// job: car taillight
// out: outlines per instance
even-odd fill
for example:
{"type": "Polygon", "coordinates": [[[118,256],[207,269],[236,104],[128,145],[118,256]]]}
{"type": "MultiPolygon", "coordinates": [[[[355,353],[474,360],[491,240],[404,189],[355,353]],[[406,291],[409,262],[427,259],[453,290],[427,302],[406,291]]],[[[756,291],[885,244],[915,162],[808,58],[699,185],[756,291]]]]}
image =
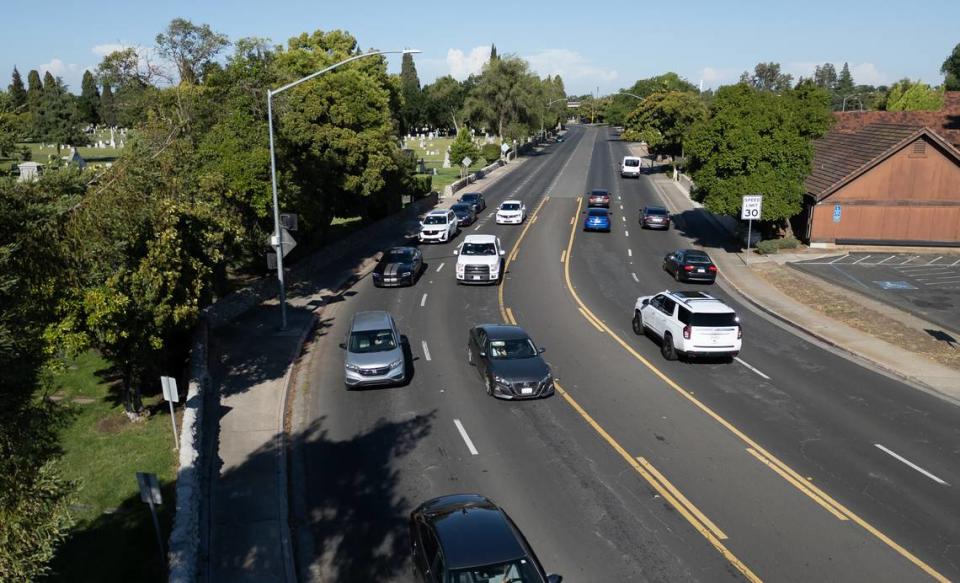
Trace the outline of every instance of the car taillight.
{"type": "Polygon", "coordinates": [[[712,265],[710,265],[708,269],[709,269],[710,272],[716,272],[717,270],[716,266],[712,265]]]}
{"type": "Polygon", "coordinates": [[[694,267],[691,265],[684,265],[683,267],[685,271],[693,271],[694,267]]]}
{"type": "Polygon", "coordinates": [[[683,329],[683,331],[682,331],[684,339],[690,339],[691,335],[691,327],[690,325],[686,325],[683,329]]]}
{"type": "Polygon", "coordinates": [[[737,338],[740,339],[742,338],[742,328],[738,326],[737,331],[737,338]]]}

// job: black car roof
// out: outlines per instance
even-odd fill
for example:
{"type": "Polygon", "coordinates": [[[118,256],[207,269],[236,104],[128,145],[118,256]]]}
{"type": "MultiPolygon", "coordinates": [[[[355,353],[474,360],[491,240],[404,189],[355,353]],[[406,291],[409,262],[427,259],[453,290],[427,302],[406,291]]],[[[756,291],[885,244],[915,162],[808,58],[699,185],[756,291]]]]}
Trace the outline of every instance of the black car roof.
{"type": "Polygon", "coordinates": [[[479,193],[474,192],[470,193],[464,193],[460,198],[462,199],[468,197],[481,197],[483,193],[479,193]]]}
{"type": "Polygon", "coordinates": [[[705,252],[701,250],[695,249],[683,249],[682,252],[687,256],[699,256],[709,258],[709,255],[705,252]]]}
{"type": "Polygon", "coordinates": [[[504,512],[491,501],[477,494],[458,494],[438,498],[427,502],[418,510],[434,528],[443,551],[446,565],[451,569],[458,569],[503,563],[525,557],[526,553],[504,512]]]}
{"type": "Polygon", "coordinates": [[[468,203],[463,203],[459,202],[454,204],[451,207],[454,211],[459,210],[468,210],[472,208],[468,203]]]}
{"type": "Polygon", "coordinates": [[[394,254],[411,254],[416,252],[418,250],[414,247],[406,246],[400,246],[394,247],[388,249],[385,255],[394,254]]]}
{"type": "Polygon", "coordinates": [[[609,210],[605,208],[589,208],[588,211],[589,214],[598,215],[607,215],[609,214],[609,210]]]}
{"type": "Polygon", "coordinates": [[[481,326],[487,334],[489,339],[494,340],[503,340],[528,338],[529,336],[523,329],[518,326],[506,325],[493,324],[481,326]]]}

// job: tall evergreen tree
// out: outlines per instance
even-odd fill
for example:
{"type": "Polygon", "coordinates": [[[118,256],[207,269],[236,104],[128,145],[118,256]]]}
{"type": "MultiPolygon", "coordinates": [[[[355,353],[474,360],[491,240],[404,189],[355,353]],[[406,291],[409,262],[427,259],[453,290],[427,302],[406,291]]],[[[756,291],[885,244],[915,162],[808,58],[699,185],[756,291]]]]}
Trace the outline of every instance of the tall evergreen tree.
{"type": "Polygon", "coordinates": [[[31,70],[28,74],[27,101],[29,110],[33,112],[39,107],[43,92],[43,85],[39,73],[35,70],[31,70]]]}
{"type": "Polygon", "coordinates": [[[945,76],[944,86],[947,91],[955,91],[960,90],[960,44],[957,44],[944,62],[941,67],[941,71],[945,76]]]}
{"type": "Polygon", "coordinates": [[[97,86],[96,79],[89,70],[84,72],[82,80],[82,88],[80,97],[78,100],[78,113],[82,122],[93,124],[97,123],[99,118],[98,111],[101,97],[97,86]]]}
{"type": "Polygon", "coordinates": [[[79,126],[80,122],[73,96],[68,92],[66,87],[59,78],[54,78],[48,71],[45,76],[44,90],[38,115],[35,121],[39,136],[43,140],[57,145],[58,156],[62,144],[78,145],[85,142],[85,136],[79,126]]]}
{"type": "Polygon", "coordinates": [[[497,50],[495,44],[491,44],[490,61],[494,61],[498,59],[498,55],[497,50]]]}
{"type": "Polygon", "coordinates": [[[100,96],[99,111],[99,117],[101,122],[106,125],[112,127],[117,125],[117,113],[113,93],[109,83],[104,83],[102,92],[100,96]]]}
{"type": "Polygon", "coordinates": [[[853,94],[855,87],[854,81],[847,62],[845,62],[837,79],[836,87],[836,91],[839,96],[845,96],[853,94]]]}
{"type": "Polygon", "coordinates": [[[27,93],[20,74],[16,67],[15,67],[12,74],[11,83],[9,87],[9,94],[11,102],[12,110],[15,111],[27,104],[27,93]]]}
{"type": "Polygon", "coordinates": [[[838,78],[835,66],[831,63],[825,63],[821,66],[817,64],[814,74],[814,82],[818,87],[833,91],[837,83],[838,78]]]}
{"type": "Polygon", "coordinates": [[[401,110],[402,126],[401,131],[405,133],[422,122],[422,99],[421,88],[412,54],[405,53],[402,58],[400,77],[401,89],[403,100],[403,106],[401,110]]]}

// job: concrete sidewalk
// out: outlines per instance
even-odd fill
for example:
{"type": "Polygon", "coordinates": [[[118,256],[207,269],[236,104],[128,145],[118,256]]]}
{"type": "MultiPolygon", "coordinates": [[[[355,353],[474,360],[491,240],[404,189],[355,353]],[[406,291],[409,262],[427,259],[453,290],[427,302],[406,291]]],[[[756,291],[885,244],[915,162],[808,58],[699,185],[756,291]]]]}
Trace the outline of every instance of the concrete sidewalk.
{"type": "MultiPolygon", "coordinates": [[[[780,263],[790,261],[792,253],[774,258],[750,255],[721,246],[710,248],[711,256],[717,264],[722,277],[719,283],[724,284],[762,311],[790,327],[805,333],[824,343],[864,360],[925,390],[960,405],[960,371],[935,362],[828,317],[788,296],[756,274],[756,264],[773,261],[780,263]]],[[[701,212],[713,225],[716,231],[715,236],[728,240],[732,237],[731,224],[718,218],[691,199],[688,192],[679,184],[665,175],[653,175],[654,184],[670,205],[681,211],[701,212]]],[[[920,330],[936,326],[893,308],[878,303],[874,308],[920,330]]],[[[816,255],[796,254],[796,258],[813,259],[816,255]]]]}
{"type": "MultiPolygon", "coordinates": [[[[325,304],[337,300],[343,288],[372,270],[377,253],[418,232],[419,216],[410,212],[404,217],[372,225],[344,255],[325,261],[309,261],[312,270],[302,274],[293,266],[288,277],[288,329],[280,331],[280,308],[276,299],[263,302],[212,332],[209,339],[211,390],[205,395],[207,413],[204,422],[205,499],[201,513],[201,579],[210,582],[289,582],[297,581],[288,521],[286,437],[283,427],[288,389],[306,338],[315,325],[325,304]]],[[[471,185],[472,190],[482,192],[527,161],[525,157],[498,169],[471,185]]],[[[435,207],[449,207],[455,200],[440,200],[435,207]]]]}

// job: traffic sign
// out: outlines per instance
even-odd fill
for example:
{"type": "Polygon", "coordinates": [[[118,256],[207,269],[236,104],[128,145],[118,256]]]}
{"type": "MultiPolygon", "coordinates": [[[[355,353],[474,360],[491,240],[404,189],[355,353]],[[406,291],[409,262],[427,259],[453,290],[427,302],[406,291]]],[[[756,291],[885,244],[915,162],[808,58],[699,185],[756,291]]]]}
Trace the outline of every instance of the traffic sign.
{"type": "Polygon", "coordinates": [[[834,208],[833,217],[833,222],[838,224],[841,220],[842,210],[841,204],[835,204],[834,208]]]}
{"type": "Polygon", "coordinates": [[[505,154],[509,149],[509,147],[506,143],[502,143],[504,144],[501,144],[501,152],[505,154]]]}
{"type": "Polygon", "coordinates": [[[161,380],[163,397],[166,401],[175,402],[173,403],[179,402],[179,398],[176,381],[175,377],[161,376],[161,380]]]}
{"type": "Polygon", "coordinates": [[[464,167],[468,167],[472,164],[473,160],[468,156],[463,158],[462,163],[464,167]]]}
{"type": "Polygon", "coordinates": [[[762,215],[762,195],[746,195],[742,197],[741,218],[743,220],[760,220],[762,215]]]}
{"type": "MultiPolygon", "coordinates": [[[[288,230],[281,227],[281,238],[283,246],[283,256],[285,257],[295,248],[297,244],[288,230]]],[[[274,248],[278,248],[278,240],[276,235],[271,235],[268,241],[269,245],[274,248]]]]}

